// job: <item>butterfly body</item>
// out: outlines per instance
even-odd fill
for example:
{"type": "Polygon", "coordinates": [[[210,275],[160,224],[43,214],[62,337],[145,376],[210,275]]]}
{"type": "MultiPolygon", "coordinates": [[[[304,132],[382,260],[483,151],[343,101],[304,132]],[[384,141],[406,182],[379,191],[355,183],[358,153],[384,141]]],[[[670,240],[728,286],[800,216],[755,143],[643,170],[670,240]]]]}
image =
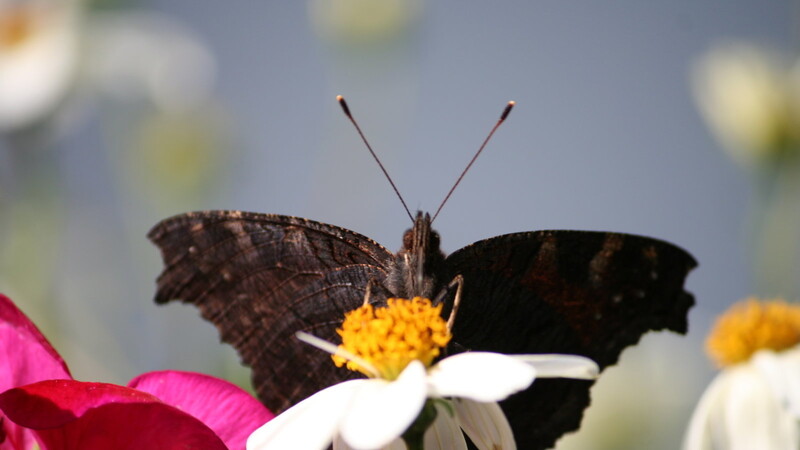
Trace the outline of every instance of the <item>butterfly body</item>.
{"type": "Polygon", "coordinates": [[[445,255],[440,248],[440,238],[437,232],[432,230],[430,216],[418,212],[413,227],[405,232],[403,236],[403,245],[394,258],[394,264],[388,274],[386,281],[386,286],[391,293],[393,297],[406,298],[421,297],[433,299],[440,292],[443,281],[440,276],[445,259],[445,255]]]}
{"type": "MultiPolygon", "coordinates": [[[[557,230],[516,233],[482,240],[444,257],[429,215],[418,213],[411,229],[404,234],[402,248],[395,254],[369,238],[343,228],[294,217],[233,211],[208,211],[175,216],[156,225],[148,236],[161,250],[166,268],[158,279],[157,303],[178,299],[198,306],[204,316],[219,328],[222,340],[236,347],[245,363],[253,368],[253,382],[260,399],[276,413],[327,386],[358,375],[334,366],[324,354],[294,339],[294,332],[302,330],[336,343],[336,330],[346,312],[360,306],[368,292],[369,301],[380,305],[387,298],[421,296],[445,302],[445,310],[451,309],[455,294],[449,287],[458,277],[464,291],[454,325],[451,351],[480,350],[508,353],[554,353],[579,354],[592,358],[603,368],[616,362],[623,348],[636,343],[645,331],[665,329],[686,332],[686,315],[694,300],[683,288],[684,278],[697,263],[688,253],[666,242],[644,237],[614,233],[557,230]]],[[[577,428],[589,398],[590,381],[544,379],[502,403],[520,448],[548,448],[561,434],[577,428]]]]}

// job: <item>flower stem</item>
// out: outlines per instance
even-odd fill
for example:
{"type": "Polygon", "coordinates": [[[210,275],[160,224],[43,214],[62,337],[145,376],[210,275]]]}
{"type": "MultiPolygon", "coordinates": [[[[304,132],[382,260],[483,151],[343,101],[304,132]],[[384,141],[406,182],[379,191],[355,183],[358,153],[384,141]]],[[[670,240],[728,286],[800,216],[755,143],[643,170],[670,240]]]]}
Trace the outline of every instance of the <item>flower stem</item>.
{"type": "Polygon", "coordinates": [[[424,450],[424,436],[426,431],[433,423],[437,415],[436,409],[432,400],[428,399],[416,419],[403,434],[401,437],[405,443],[408,450],[424,450]]]}

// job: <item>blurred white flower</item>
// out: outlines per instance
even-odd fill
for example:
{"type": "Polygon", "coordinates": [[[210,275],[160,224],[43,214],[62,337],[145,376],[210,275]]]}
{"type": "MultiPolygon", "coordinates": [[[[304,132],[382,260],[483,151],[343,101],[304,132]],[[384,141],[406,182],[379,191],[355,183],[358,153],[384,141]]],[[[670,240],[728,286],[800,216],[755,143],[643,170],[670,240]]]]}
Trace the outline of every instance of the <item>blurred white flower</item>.
{"type": "Polygon", "coordinates": [[[691,419],[683,444],[683,450],[731,449],[736,450],[783,450],[800,448],[800,345],[800,307],[780,301],[760,301],[750,299],[734,306],[719,319],[707,342],[708,352],[724,368],[703,394],[691,419]]]}
{"type": "Polygon", "coordinates": [[[160,112],[182,112],[206,104],[209,100],[216,71],[214,58],[198,37],[189,29],[173,19],[158,13],[132,10],[93,12],[80,0],[0,0],[0,131],[14,131],[36,125],[54,115],[61,119],[70,119],[100,96],[128,101],[144,101],[160,112]]]}
{"type": "Polygon", "coordinates": [[[740,163],[750,163],[773,158],[800,145],[800,65],[796,64],[794,69],[787,59],[771,51],[746,44],[731,44],[711,51],[695,64],[693,72],[693,88],[700,109],[715,135],[740,163]]]}
{"type": "Polygon", "coordinates": [[[93,55],[87,62],[88,83],[102,93],[124,100],[143,98],[159,109],[169,111],[190,109],[204,103],[209,98],[216,73],[216,66],[213,56],[192,31],[175,20],[158,13],[141,11],[92,13],[88,36],[88,54],[93,55]]]}
{"type": "Polygon", "coordinates": [[[18,129],[29,126],[53,111],[66,95],[74,80],[78,65],[80,6],[77,0],[32,0],[26,1],[0,0],[0,131],[18,129]]]}

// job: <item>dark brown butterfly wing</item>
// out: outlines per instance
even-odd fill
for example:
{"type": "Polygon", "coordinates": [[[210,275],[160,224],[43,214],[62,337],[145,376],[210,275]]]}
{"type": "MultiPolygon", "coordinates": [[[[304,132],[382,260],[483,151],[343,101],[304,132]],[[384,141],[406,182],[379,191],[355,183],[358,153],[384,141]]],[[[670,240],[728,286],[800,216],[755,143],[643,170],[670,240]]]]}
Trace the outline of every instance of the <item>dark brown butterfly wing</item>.
{"type": "Polygon", "coordinates": [[[245,364],[252,366],[253,382],[260,399],[276,413],[325,387],[354,376],[353,372],[335,367],[323,352],[297,340],[294,335],[296,331],[303,330],[328,341],[339,342],[334,329],[340,325],[345,312],[356,308],[362,303],[368,281],[374,279],[373,293],[378,298],[392,254],[375,242],[349,230],[296,217],[227,211],[211,211],[184,214],[162,221],[151,230],[148,236],[161,250],[166,268],[158,279],[157,303],[178,299],[198,306],[203,316],[218,327],[222,340],[235,346],[245,364]]]}
{"type": "MultiPolygon", "coordinates": [[[[513,234],[487,239],[458,250],[446,259],[446,280],[460,274],[465,278],[462,301],[454,327],[454,341],[459,348],[507,353],[556,353],[584,355],[596,361],[602,368],[615,363],[624,348],[634,344],[649,330],[667,329],[682,333],[687,330],[687,311],[694,303],[692,295],[682,290],[685,277],[696,264],[695,260],[683,250],[665,242],[643,237],[612,233],[573,231],[539,231],[513,234]]],[[[511,423],[519,448],[534,449],[549,448],[564,433],[578,428],[584,408],[589,404],[590,381],[539,379],[526,391],[515,395],[501,403],[511,423]]]]}

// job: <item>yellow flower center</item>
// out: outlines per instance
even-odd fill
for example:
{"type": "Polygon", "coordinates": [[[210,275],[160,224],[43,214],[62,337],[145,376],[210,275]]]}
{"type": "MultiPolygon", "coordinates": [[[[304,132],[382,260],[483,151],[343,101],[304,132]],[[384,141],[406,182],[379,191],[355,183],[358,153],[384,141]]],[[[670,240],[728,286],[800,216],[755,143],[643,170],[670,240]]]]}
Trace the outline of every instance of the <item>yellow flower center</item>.
{"type": "Polygon", "coordinates": [[[757,351],[765,349],[777,351],[786,350],[800,343],[800,306],[790,304],[781,300],[759,301],[753,297],[732,306],[727,312],[720,316],[706,341],[706,351],[720,368],[746,361],[757,351]]]}
{"type": "MultiPolygon", "coordinates": [[[[336,331],[342,338],[341,348],[363,359],[377,369],[381,377],[393,381],[412,360],[420,360],[427,368],[440,353],[440,349],[449,343],[451,336],[445,322],[441,317],[442,304],[433,307],[429,299],[416,297],[410,300],[390,298],[387,302],[387,307],[374,308],[370,303],[347,313],[341,328],[336,331]]],[[[369,376],[374,375],[358,363],[334,354],[333,359],[338,368],[346,364],[348,369],[361,372],[369,376]]]]}

